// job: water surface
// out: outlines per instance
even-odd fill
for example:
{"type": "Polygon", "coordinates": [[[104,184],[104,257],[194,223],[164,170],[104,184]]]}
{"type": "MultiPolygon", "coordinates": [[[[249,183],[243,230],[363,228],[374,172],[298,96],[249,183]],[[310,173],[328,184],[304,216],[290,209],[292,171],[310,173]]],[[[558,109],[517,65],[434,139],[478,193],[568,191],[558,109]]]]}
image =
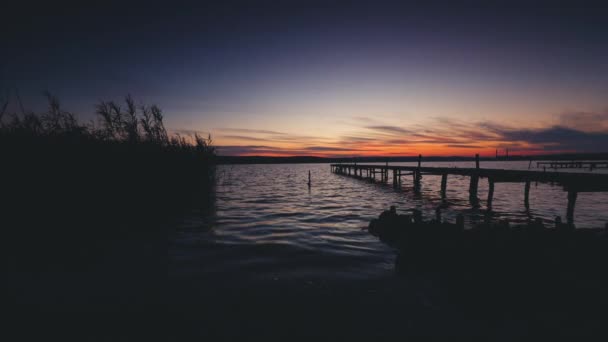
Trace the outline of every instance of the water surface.
{"type": "MultiPolygon", "coordinates": [[[[234,274],[244,277],[265,279],[306,278],[371,278],[392,275],[395,252],[364,231],[370,220],[392,205],[396,205],[400,213],[410,212],[415,208],[422,210],[426,218],[434,217],[436,207],[442,207],[442,218],[453,221],[458,213],[464,213],[468,227],[486,216],[487,179],[479,179],[480,208],[472,208],[468,198],[469,177],[449,175],[446,201],[442,201],[440,195],[441,176],[423,175],[421,194],[415,194],[410,177],[405,177],[401,187],[396,189],[390,184],[374,183],[331,173],[329,164],[276,164],[272,165],[223,165],[218,168],[217,200],[214,214],[206,219],[195,213],[185,218],[171,240],[169,255],[172,264],[168,272],[176,276],[234,274]],[[308,170],[312,177],[312,188],[307,187],[308,170]]],[[[549,225],[558,215],[565,219],[567,195],[561,187],[547,184],[531,184],[529,210],[524,207],[524,183],[496,183],[494,196],[492,216],[497,219],[508,219],[513,222],[522,222],[539,217],[549,225]]],[[[579,228],[603,226],[608,220],[608,193],[579,193],[575,211],[575,223],[579,228]]],[[[528,161],[516,162],[482,162],[483,168],[529,169],[528,161]]],[[[474,167],[474,162],[427,162],[423,166],[474,167]]],[[[412,163],[394,163],[390,165],[415,165],[412,163]]]]}

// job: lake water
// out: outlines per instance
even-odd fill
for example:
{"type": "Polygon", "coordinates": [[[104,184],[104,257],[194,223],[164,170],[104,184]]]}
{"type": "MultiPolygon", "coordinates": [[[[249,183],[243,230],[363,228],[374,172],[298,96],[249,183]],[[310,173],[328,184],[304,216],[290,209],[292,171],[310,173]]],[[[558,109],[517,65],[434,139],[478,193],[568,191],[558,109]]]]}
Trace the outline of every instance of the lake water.
{"type": "MultiPolygon", "coordinates": [[[[365,231],[370,220],[392,205],[403,213],[416,208],[423,211],[425,218],[432,218],[437,207],[442,206],[442,218],[453,221],[458,213],[464,213],[467,225],[482,220],[487,211],[485,204],[488,185],[486,179],[480,179],[479,188],[480,208],[472,208],[468,199],[468,177],[448,176],[447,202],[442,202],[440,195],[440,176],[423,176],[420,196],[414,193],[411,177],[405,177],[401,188],[396,189],[390,184],[375,183],[331,173],[329,164],[278,164],[274,165],[221,165],[218,169],[217,201],[214,213],[207,218],[195,213],[183,219],[178,231],[173,234],[168,254],[172,265],[169,272],[176,276],[194,274],[199,276],[237,273],[242,276],[262,279],[295,278],[367,278],[392,274],[395,252],[365,231]],[[309,169],[312,177],[312,188],[306,185],[309,169]]],[[[549,225],[558,214],[565,219],[567,196],[561,187],[544,184],[532,184],[530,192],[530,210],[524,208],[524,183],[496,183],[492,217],[518,222],[539,217],[549,225]]],[[[576,202],[575,223],[578,228],[603,226],[608,220],[608,193],[580,193],[576,202]]],[[[482,162],[482,167],[491,168],[528,169],[528,162],[482,162]]],[[[427,162],[423,166],[474,167],[473,162],[427,162]]],[[[395,163],[391,165],[415,165],[412,163],[395,163]]]]}

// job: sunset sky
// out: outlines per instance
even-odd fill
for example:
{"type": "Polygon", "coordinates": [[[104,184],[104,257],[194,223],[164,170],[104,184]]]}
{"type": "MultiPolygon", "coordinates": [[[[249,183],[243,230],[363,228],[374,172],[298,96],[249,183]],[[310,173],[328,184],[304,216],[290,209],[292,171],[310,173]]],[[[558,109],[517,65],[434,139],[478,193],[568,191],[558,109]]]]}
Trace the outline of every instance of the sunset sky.
{"type": "Polygon", "coordinates": [[[508,149],[514,154],[569,152],[608,152],[608,6],[598,7],[578,1],[559,6],[554,2],[501,6],[469,2],[465,4],[424,2],[407,5],[377,1],[363,2],[240,2],[221,1],[222,5],[130,5],[105,3],[94,7],[73,7],[68,11],[47,7],[20,5],[4,13],[20,20],[0,23],[2,32],[8,32],[0,67],[2,96],[14,97],[17,90],[30,110],[44,109],[42,92],[47,89],[60,98],[65,109],[76,112],[85,121],[93,118],[94,104],[102,99],[118,99],[129,93],[141,101],[158,104],[165,112],[166,126],[177,133],[200,132],[211,134],[222,155],[314,155],[318,156],[409,155],[494,155],[496,149],[508,149]]]}

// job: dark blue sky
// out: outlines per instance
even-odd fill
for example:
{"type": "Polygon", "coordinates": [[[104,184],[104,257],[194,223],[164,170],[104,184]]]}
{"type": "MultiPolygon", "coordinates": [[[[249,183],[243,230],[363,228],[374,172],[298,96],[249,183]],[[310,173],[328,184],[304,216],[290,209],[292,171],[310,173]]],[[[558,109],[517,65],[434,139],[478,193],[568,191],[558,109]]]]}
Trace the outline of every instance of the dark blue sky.
{"type": "MultiPolygon", "coordinates": [[[[227,153],[256,153],[297,154],[317,151],[373,155],[395,139],[368,128],[389,125],[405,130],[446,119],[468,127],[490,122],[515,130],[522,128],[540,131],[562,126],[586,133],[605,126],[608,88],[608,6],[581,2],[562,4],[551,2],[530,4],[509,2],[504,4],[420,2],[416,3],[346,2],[224,1],[206,6],[173,2],[132,4],[106,2],[97,5],[23,4],[10,6],[1,25],[5,38],[0,68],[3,92],[18,90],[30,109],[42,107],[41,91],[48,90],[57,95],[67,108],[87,119],[99,99],[119,99],[129,92],[142,101],[158,103],[166,112],[167,125],[174,130],[198,130],[212,133],[227,153]],[[564,120],[574,113],[584,113],[585,127],[574,127],[578,120],[564,120]],[[344,152],[345,137],[358,137],[357,145],[344,152]],[[280,132],[286,140],[260,131],[280,132]],[[373,139],[373,144],[360,144],[360,138],[373,139]]],[[[510,134],[476,142],[456,139],[452,146],[507,146],[531,151],[556,150],[553,140],[545,146],[533,139],[510,141],[523,135],[510,134]]],[[[414,148],[452,154],[464,151],[438,141],[418,144],[414,148]]],[[[458,133],[436,131],[431,134],[454,140],[458,133]]],[[[403,141],[421,141],[403,134],[396,137],[403,141]]],[[[393,144],[409,154],[413,147],[393,144]]],[[[557,150],[572,150],[566,144],[557,150]]]]}

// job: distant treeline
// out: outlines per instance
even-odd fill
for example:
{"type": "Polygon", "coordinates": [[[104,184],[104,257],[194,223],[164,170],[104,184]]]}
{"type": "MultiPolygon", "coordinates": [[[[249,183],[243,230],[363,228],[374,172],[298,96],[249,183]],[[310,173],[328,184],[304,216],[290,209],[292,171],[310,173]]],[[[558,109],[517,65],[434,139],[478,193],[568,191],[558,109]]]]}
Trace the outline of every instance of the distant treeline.
{"type": "Polygon", "coordinates": [[[91,253],[106,242],[136,236],[143,239],[154,234],[161,234],[166,244],[167,221],[184,211],[194,207],[204,211],[212,208],[215,176],[215,150],[210,137],[171,135],[164,127],[162,110],[156,106],[137,105],[129,95],[122,104],[111,101],[100,102],[96,107],[96,119],[87,124],[81,124],[73,113],[63,110],[55,97],[48,94],[48,110],[42,113],[35,113],[22,110],[16,113],[7,111],[7,103],[0,104],[0,171],[1,187],[0,225],[5,233],[5,252],[12,251],[12,256],[18,255],[36,259],[31,264],[42,264],[53,257],[63,256],[63,261],[76,261],[91,253]]]}
{"type": "MultiPolygon", "coordinates": [[[[309,156],[277,157],[255,156],[220,156],[216,157],[219,164],[269,164],[292,163],[351,163],[355,162],[359,163],[374,162],[414,162],[418,160],[418,156],[386,157],[381,156],[375,157],[353,157],[329,158],[309,156]]],[[[562,154],[542,155],[526,156],[516,155],[507,157],[501,156],[497,157],[480,157],[480,160],[491,161],[521,161],[536,160],[534,161],[549,160],[608,160],[608,153],[582,153],[580,154],[562,154]]],[[[433,156],[423,157],[423,161],[475,161],[475,155],[469,157],[457,156],[433,156]]]]}

